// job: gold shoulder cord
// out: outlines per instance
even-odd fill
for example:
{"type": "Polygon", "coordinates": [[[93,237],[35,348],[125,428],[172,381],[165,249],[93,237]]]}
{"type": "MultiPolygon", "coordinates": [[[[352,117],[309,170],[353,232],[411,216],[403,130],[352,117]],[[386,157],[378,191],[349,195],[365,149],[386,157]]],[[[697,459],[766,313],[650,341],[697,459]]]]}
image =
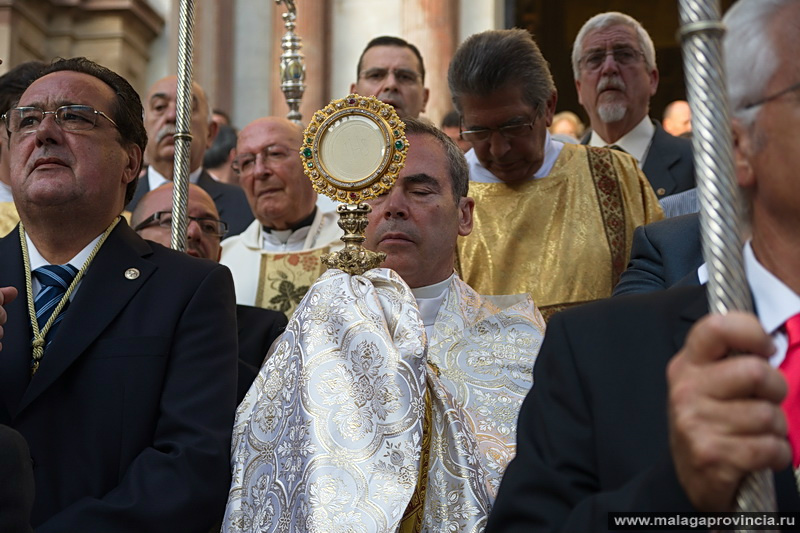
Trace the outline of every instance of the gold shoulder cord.
{"type": "Polygon", "coordinates": [[[51,315],[44,327],[40,330],[38,324],[32,291],[32,277],[30,261],[23,223],[19,223],[19,233],[24,265],[28,310],[33,332],[31,377],[37,372],[45,347],[45,338],[52,325],[68,301],[75,288],[85,273],[93,259],[109,235],[121,218],[117,217],[105,231],[80,269],[51,315]]]}

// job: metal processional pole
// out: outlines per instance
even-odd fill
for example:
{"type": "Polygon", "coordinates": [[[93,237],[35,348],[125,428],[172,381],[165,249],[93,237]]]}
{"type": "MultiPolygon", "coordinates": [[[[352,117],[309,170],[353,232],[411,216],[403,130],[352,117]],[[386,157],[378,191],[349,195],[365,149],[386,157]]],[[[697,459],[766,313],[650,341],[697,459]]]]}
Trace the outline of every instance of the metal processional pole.
{"type": "Polygon", "coordinates": [[[277,5],[286,4],[287,12],[282,14],[286,31],[281,42],[282,53],[280,57],[280,68],[281,88],[289,107],[288,119],[302,125],[302,116],[299,109],[305,89],[305,74],[304,55],[299,51],[303,48],[301,38],[294,33],[296,24],[297,12],[294,0],[275,0],[277,5]]]}
{"type": "Polygon", "coordinates": [[[185,251],[187,230],[187,215],[190,151],[192,138],[190,129],[192,108],[192,66],[194,11],[193,0],[181,0],[179,11],[178,58],[177,92],[176,105],[176,131],[174,135],[175,153],[172,223],[171,248],[180,251],[185,251]]]}
{"type": "MultiPolygon", "coordinates": [[[[722,314],[735,310],[752,312],[752,302],[743,264],[743,235],[745,226],[744,203],[735,178],[731,128],[721,42],[724,29],[718,0],[680,0],[681,35],[688,99],[692,112],[692,133],[695,171],[697,180],[703,253],[708,270],[707,292],[710,312],[722,314]]],[[[767,512],[776,510],[774,482],[770,471],[752,472],[744,481],[737,495],[737,510],[767,512]]]]}

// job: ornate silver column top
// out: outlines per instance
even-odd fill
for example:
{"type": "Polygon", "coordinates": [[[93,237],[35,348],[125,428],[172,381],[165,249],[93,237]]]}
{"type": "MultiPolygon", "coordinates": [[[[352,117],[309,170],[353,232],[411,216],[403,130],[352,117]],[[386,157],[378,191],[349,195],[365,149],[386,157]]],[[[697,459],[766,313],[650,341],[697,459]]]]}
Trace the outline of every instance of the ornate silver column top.
{"type": "Polygon", "coordinates": [[[294,32],[296,24],[297,12],[294,0],[275,0],[277,5],[285,4],[288,12],[281,14],[287,31],[281,41],[281,47],[283,51],[280,57],[280,68],[281,88],[289,107],[288,119],[302,125],[302,116],[299,110],[302,98],[306,87],[305,82],[305,72],[304,57],[301,52],[302,46],[302,41],[294,32]]]}

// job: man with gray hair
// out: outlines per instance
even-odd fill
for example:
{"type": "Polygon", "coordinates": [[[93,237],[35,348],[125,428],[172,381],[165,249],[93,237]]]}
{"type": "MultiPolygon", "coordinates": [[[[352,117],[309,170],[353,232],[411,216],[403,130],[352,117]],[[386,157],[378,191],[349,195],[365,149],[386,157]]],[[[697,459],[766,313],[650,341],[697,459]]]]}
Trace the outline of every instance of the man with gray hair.
{"type": "Polygon", "coordinates": [[[662,218],[662,211],[644,175],[630,156],[619,151],[564,143],[552,139],[549,133],[558,95],[547,63],[530,34],[523,29],[488,31],[471,36],[457,49],[447,74],[454,104],[461,116],[461,136],[473,144],[466,156],[470,169],[470,196],[476,199],[474,232],[459,242],[460,270],[465,281],[482,294],[510,294],[529,292],[545,316],[564,307],[609,296],[627,261],[634,227],[662,218]]]}
{"type": "MultiPolygon", "coordinates": [[[[177,108],[177,76],[168,76],[159,80],[152,85],[143,103],[145,108],[144,124],[148,134],[148,143],[145,153],[145,159],[149,166],[144,176],[139,179],[136,193],[125,209],[133,211],[140,198],[148,192],[173,179],[175,167],[175,143],[173,137],[176,131],[177,108]]],[[[198,83],[192,82],[192,101],[191,130],[192,138],[189,162],[189,180],[204,189],[212,197],[221,217],[229,223],[229,235],[236,235],[242,232],[254,219],[245,195],[241,188],[214,180],[203,166],[203,155],[217,134],[218,125],[213,120],[205,91],[198,83]]]]}
{"type": "Polygon", "coordinates": [[[693,161],[690,141],[668,135],[659,124],[648,116],[650,99],[657,90],[659,78],[653,42],[640,23],[628,15],[617,12],[606,12],[594,16],[587,21],[576,36],[572,52],[572,66],[579,101],[590,117],[591,134],[583,140],[591,146],[611,146],[625,151],[635,158],[644,172],[659,199],[694,187],[693,161]]]}
{"type": "Polygon", "coordinates": [[[724,51],[732,111],[736,179],[748,203],[752,237],[743,248],[746,276],[757,314],[738,312],[709,315],[705,287],[687,287],[642,296],[615,298],[566,312],[551,320],[534,372],[535,385],[523,404],[519,418],[517,455],[507,469],[487,531],[605,531],[624,528],[616,520],[633,512],[662,513],[697,520],[696,512],[720,513],[735,510],[737,491],[749,472],[772,469],[780,511],[798,511],[800,504],[793,468],[800,464],[800,301],[800,194],[797,171],[800,155],[796,149],[800,116],[797,45],[800,5],[796,0],[741,0],[726,13],[724,51]]]}
{"type": "Polygon", "coordinates": [[[317,204],[318,196],[304,172],[299,152],[303,139],[303,130],[299,125],[283,117],[263,117],[255,120],[243,128],[238,137],[236,158],[233,164],[255,220],[241,233],[223,241],[221,263],[229,267],[234,275],[238,304],[265,308],[283,312],[290,317],[310,286],[326,268],[321,256],[342,247],[342,229],[337,225],[338,217],[336,211],[328,211],[317,204]]]}

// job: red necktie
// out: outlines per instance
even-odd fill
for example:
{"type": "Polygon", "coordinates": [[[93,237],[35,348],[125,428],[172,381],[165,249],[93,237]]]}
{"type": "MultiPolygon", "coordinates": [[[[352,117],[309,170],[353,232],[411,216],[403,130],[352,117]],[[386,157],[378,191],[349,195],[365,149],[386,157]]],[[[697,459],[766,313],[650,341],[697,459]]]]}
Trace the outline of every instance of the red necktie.
{"type": "Polygon", "coordinates": [[[779,368],[784,375],[788,385],[788,392],[782,404],[788,423],[788,435],[792,450],[793,464],[796,469],[800,463],[800,313],[786,320],[785,326],[788,337],[788,347],[786,355],[779,368]]]}

